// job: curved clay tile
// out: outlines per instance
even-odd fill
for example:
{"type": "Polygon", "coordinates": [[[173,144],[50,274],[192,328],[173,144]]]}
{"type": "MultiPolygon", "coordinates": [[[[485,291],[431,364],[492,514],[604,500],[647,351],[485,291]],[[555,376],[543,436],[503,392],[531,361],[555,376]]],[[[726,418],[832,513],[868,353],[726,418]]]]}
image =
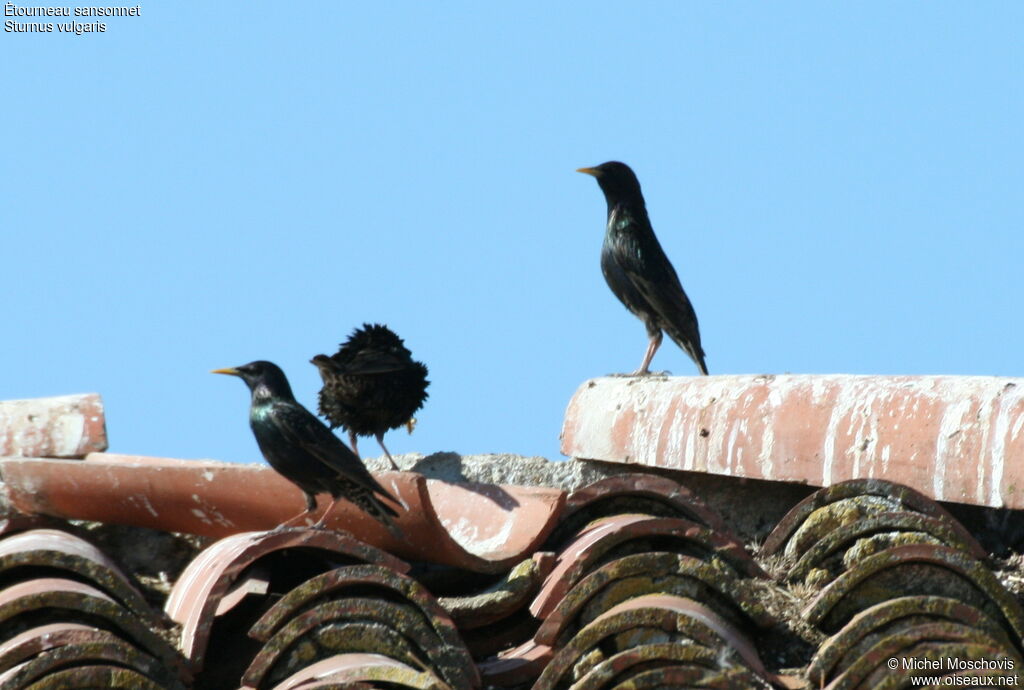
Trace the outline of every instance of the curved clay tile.
{"type": "Polygon", "coordinates": [[[860,495],[835,501],[813,511],[791,535],[783,551],[784,555],[789,558],[797,558],[816,543],[842,527],[868,520],[875,516],[891,512],[906,512],[898,500],[892,498],[867,495],[860,495]]]}
{"type": "Polygon", "coordinates": [[[732,532],[717,513],[685,486],[667,478],[648,474],[634,473],[607,477],[575,491],[567,497],[564,514],[548,541],[548,549],[557,551],[594,520],[621,514],[645,514],[654,517],[677,517],[701,524],[717,532],[732,536],[732,532]]]}
{"type": "Polygon", "coordinates": [[[738,663],[765,679],[768,675],[750,640],[730,624],[709,609],[694,601],[679,597],[659,595],[650,595],[626,601],[603,614],[584,628],[556,653],[535,684],[532,690],[551,690],[564,684],[572,675],[577,664],[585,657],[592,663],[645,642],[663,642],[667,632],[670,641],[701,645],[730,660],[730,665],[738,663]]]}
{"type": "Polygon", "coordinates": [[[90,393],[35,399],[0,401],[0,456],[80,458],[91,452],[105,450],[107,442],[103,404],[99,394],[90,393]]]}
{"type": "Polygon", "coordinates": [[[1024,434],[1019,433],[1024,419],[1024,380],[977,376],[720,375],[704,377],[606,377],[586,381],[577,389],[565,412],[561,451],[569,457],[740,477],[827,486],[849,479],[868,476],[906,483],[941,500],[1016,509],[1024,507],[1024,466],[1018,461],[1024,454],[1024,434]]]}
{"type": "Polygon", "coordinates": [[[411,544],[416,550],[407,553],[409,558],[447,564],[477,572],[492,573],[502,572],[533,555],[554,528],[564,506],[565,493],[559,490],[541,487],[510,486],[474,483],[450,483],[427,478],[425,485],[428,502],[424,505],[444,529],[423,536],[424,540],[416,540],[411,544]],[[434,555],[436,548],[451,554],[442,560],[434,555]]]}
{"type": "Polygon", "coordinates": [[[525,609],[517,612],[511,616],[486,626],[462,631],[467,647],[475,659],[487,659],[513,648],[531,639],[537,628],[538,622],[525,609]]]}
{"type": "MultiPolygon", "coordinates": [[[[958,642],[923,642],[903,648],[896,653],[915,659],[954,659],[958,663],[984,665],[996,660],[1005,659],[1005,651],[1001,648],[985,644],[958,642]]],[[[900,664],[893,670],[886,662],[876,666],[863,676],[863,681],[857,688],[915,688],[914,680],[922,675],[922,670],[904,667],[900,664]]],[[[977,676],[983,678],[990,678],[1001,675],[1007,676],[1004,682],[998,682],[992,685],[1012,686],[1018,683],[1020,665],[1004,674],[982,667],[977,667],[963,675],[977,676]]],[[[941,671],[925,670],[928,675],[941,676],[952,675],[951,671],[946,668],[941,671]]],[[[959,687],[940,681],[936,685],[916,687],[959,687]]],[[[966,683],[960,687],[978,687],[982,683],[966,683]]],[[[885,645],[880,645],[876,653],[885,654],[885,645]]],[[[839,687],[840,676],[831,687],[839,687]]],[[[873,657],[869,657],[865,662],[873,661],[873,657]]]]}
{"type": "Polygon", "coordinates": [[[502,578],[483,590],[461,596],[439,597],[438,601],[462,630],[474,630],[495,624],[527,608],[543,582],[553,569],[555,561],[554,554],[547,552],[536,552],[531,559],[525,560],[513,568],[502,578]]]}
{"type": "MultiPolygon", "coordinates": [[[[12,506],[23,513],[137,526],[220,538],[241,532],[272,529],[301,512],[305,505],[301,491],[267,466],[96,454],[89,455],[86,462],[50,460],[0,460],[0,467],[12,506]]],[[[402,504],[396,523],[407,539],[398,542],[381,524],[344,500],[337,503],[323,526],[350,532],[360,539],[404,558],[433,562],[485,573],[501,573],[532,554],[552,531],[564,505],[565,493],[555,489],[468,483],[449,483],[406,472],[384,472],[375,477],[402,504]]],[[[328,504],[322,495],[320,506],[328,504]]]]}
{"type": "Polygon", "coordinates": [[[377,591],[384,596],[398,596],[414,603],[428,615],[439,635],[446,637],[457,634],[453,623],[429,592],[415,580],[403,574],[396,569],[374,564],[345,566],[327,571],[307,580],[289,591],[264,613],[249,631],[249,636],[264,643],[294,616],[322,600],[330,600],[344,597],[346,590],[377,591]]]}
{"type": "MultiPolygon", "coordinates": [[[[424,654],[437,669],[457,687],[478,687],[480,683],[474,664],[453,622],[430,593],[419,583],[390,569],[374,565],[358,565],[339,568],[310,579],[290,591],[268,610],[250,630],[250,637],[265,642],[304,613],[325,602],[353,603],[352,611],[338,610],[333,617],[324,617],[322,611],[316,624],[351,617],[359,613],[354,603],[376,600],[380,602],[381,612],[363,611],[362,619],[380,619],[393,604],[400,603],[402,611],[396,612],[406,620],[397,620],[394,615],[390,624],[409,638],[422,634],[416,629],[423,627],[428,634],[420,646],[424,654]]],[[[272,646],[264,657],[262,675],[279,655],[272,646]]],[[[258,678],[248,674],[243,680],[259,686],[258,678]]],[[[260,666],[255,659],[251,668],[260,666]]]]}
{"type": "MultiPolygon", "coordinates": [[[[67,532],[51,529],[33,529],[0,539],[0,575],[6,582],[17,581],[17,569],[47,568],[56,571],[64,571],[75,579],[83,579],[94,584],[140,617],[150,618],[157,617],[157,612],[152,610],[130,580],[121,571],[115,563],[91,543],[67,532]]],[[[21,572],[31,575],[30,569],[21,572]]]]}
{"type": "Polygon", "coordinates": [[[241,679],[244,684],[257,688],[269,688],[313,662],[339,654],[370,653],[386,656],[399,662],[414,666],[425,660],[426,652],[437,639],[431,639],[420,621],[409,622],[415,615],[408,606],[380,600],[361,600],[357,599],[321,603],[293,618],[262,647],[241,679]]]}
{"type": "Polygon", "coordinates": [[[1019,669],[1024,662],[1012,647],[1003,645],[982,631],[969,626],[947,621],[919,624],[886,634],[832,678],[828,679],[832,685],[842,687],[861,687],[867,678],[883,670],[882,676],[895,675],[886,672],[890,658],[927,658],[921,643],[935,643],[943,658],[956,658],[956,651],[962,649],[964,645],[976,646],[988,650],[987,660],[1004,659],[1013,664],[1013,669],[1019,669]]]}
{"type": "MultiPolygon", "coordinates": [[[[899,484],[879,479],[852,479],[819,490],[803,499],[783,517],[765,541],[761,551],[765,556],[777,553],[788,543],[795,533],[814,511],[835,502],[860,496],[872,496],[895,501],[904,508],[942,521],[958,534],[963,543],[969,545],[971,553],[978,558],[987,558],[987,553],[957,520],[939,504],[915,489],[899,484]]],[[[891,508],[878,512],[891,512],[891,508]]]]}
{"type": "Polygon", "coordinates": [[[185,686],[178,680],[156,659],[123,640],[104,642],[86,642],[66,644],[46,651],[0,674],[0,687],[11,688],[26,688],[41,680],[45,687],[45,676],[63,668],[88,666],[96,664],[109,664],[133,670],[157,683],[162,687],[177,690],[184,690],[185,686]]]}
{"type": "Polygon", "coordinates": [[[274,687],[273,690],[317,690],[338,689],[353,690],[360,687],[378,687],[381,682],[394,689],[408,688],[419,690],[453,690],[430,673],[421,671],[384,656],[372,654],[344,654],[319,661],[303,669],[274,687]]]}
{"type": "Polygon", "coordinates": [[[624,515],[596,521],[585,530],[559,554],[556,564],[530,608],[531,613],[538,618],[547,618],[573,585],[597,565],[604,556],[624,543],[634,540],[648,541],[657,538],[670,540],[707,558],[717,558],[743,574],[754,577],[767,577],[739,542],[688,521],[676,518],[652,518],[648,516],[624,515]]]}
{"type": "Polygon", "coordinates": [[[741,584],[738,577],[698,559],[679,554],[653,552],[629,556],[606,563],[584,577],[559,601],[555,609],[547,616],[534,637],[538,643],[557,647],[604,612],[631,598],[653,594],[665,594],[698,600],[735,625],[765,629],[776,623],[760,603],[741,584]]]}
{"type": "Polygon", "coordinates": [[[671,687],[675,690],[696,690],[700,688],[720,688],[728,690],[751,690],[751,688],[764,687],[764,683],[757,683],[748,671],[740,669],[724,669],[717,671],[709,671],[695,666],[668,666],[642,671],[614,688],[622,690],[660,690],[671,687]]]}
{"type": "Polygon", "coordinates": [[[479,664],[479,670],[486,687],[517,687],[531,682],[539,676],[554,655],[554,651],[550,646],[537,644],[534,640],[529,640],[516,647],[504,651],[496,657],[484,661],[479,664]]]}
{"type": "Polygon", "coordinates": [[[50,688],[65,690],[93,690],[97,688],[104,688],[110,690],[165,690],[167,689],[137,671],[120,666],[105,664],[90,664],[55,671],[44,677],[40,682],[33,684],[29,690],[46,690],[50,688]]]}
{"type": "Polygon", "coordinates": [[[45,528],[50,528],[59,529],[67,524],[64,521],[43,515],[25,515],[14,513],[0,519],[0,536],[6,537],[15,534],[32,529],[45,528]]]}
{"type": "Polygon", "coordinates": [[[895,597],[919,594],[935,594],[955,597],[996,617],[1013,639],[1019,639],[1024,631],[1024,612],[1015,597],[1003,587],[992,573],[981,563],[959,550],[936,545],[909,545],[889,549],[864,559],[824,588],[808,605],[802,615],[806,621],[824,631],[834,633],[844,626],[854,615],[874,605],[895,597]],[[934,576],[928,577],[920,566],[933,569],[934,576]]]}
{"type": "Polygon", "coordinates": [[[375,563],[405,573],[410,566],[386,553],[358,541],[346,534],[329,530],[295,528],[274,531],[238,534],[221,540],[201,552],[186,568],[174,585],[165,605],[167,615],[182,626],[180,648],[195,670],[202,669],[207,645],[220,603],[245,570],[262,560],[284,551],[302,551],[321,562],[320,572],[331,569],[340,561],[375,563]]]}
{"type": "Polygon", "coordinates": [[[112,632],[81,623],[58,622],[42,625],[28,629],[0,642],[0,673],[44,651],[65,645],[92,642],[114,642],[122,640],[112,632]]]}
{"type": "MultiPolygon", "coordinates": [[[[622,683],[630,683],[627,687],[642,687],[647,680],[659,680],[653,687],[676,687],[683,682],[702,687],[723,687],[719,685],[705,685],[709,681],[728,669],[722,667],[721,652],[697,645],[688,645],[669,642],[635,646],[617,653],[602,661],[584,674],[572,687],[577,688],[597,689],[621,687],[622,683]]],[[[734,669],[738,671],[729,678],[730,684],[747,689],[766,686],[757,676],[747,669],[734,669]]]]}
{"type": "Polygon", "coordinates": [[[135,645],[145,652],[159,659],[166,668],[171,669],[180,677],[186,677],[181,657],[155,632],[160,629],[160,621],[134,615],[106,594],[91,585],[67,579],[46,577],[23,581],[0,590],[0,626],[11,624],[16,620],[23,620],[41,611],[46,611],[49,619],[62,619],[71,623],[80,623],[108,629],[122,639],[135,645]]]}
{"type": "MultiPolygon", "coordinates": [[[[305,499],[299,489],[265,465],[247,465],[93,453],[84,462],[51,460],[1,460],[0,469],[9,485],[11,504],[23,513],[137,526],[167,531],[218,537],[249,531],[272,529],[300,513],[305,508],[305,499]]],[[[387,544],[393,539],[384,527],[346,501],[339,501],[326,524],[358,534],[365,541],[387,544]]],[[[330,505],[322,495],[320,506],[330,505]]]]}
{"type": "Polygon", "coordinates": [[[891,631],[899,631],[925,621],[934,622],[951,622],[965,625],[1006,646],[1012,647],[1007,631],[1000,625],[979,609],[948,597],[915,595],[892,599],[868,608],[854,616],[840,631],[820,645],[808,668],[807,675],[816,685],[825,685],[825,679],[835,675],[860,658],[881,637],[891,631]]]}
{"type": "Polygon", "coordinates": [[[881,513],[837,528],[831,531],[801,553],[797,562],[785,575],[791,581],[806,578],[812,569],[820,568],[823,562],[837,552],[873,535],[880,534],[887,539],[912,539],[915,534],[924,539],[973,554],[974,546],[964,541],[960,532],[956,530],[946,521],[914,512],[902,511],[881,513]]]}
{"type": "Polygon", "coordinates": [[[321,602],[295,616],[268,641],[256,656],[242,679],[245,684],[258,688],[268,688],[314,661],[340,654],[363,653],[376,653],[410,665],[423,664],[441,678],[446,678],[456,687],[470,688],[479,686],[472,660],[461,644],[461,665],[454,663],[454,650],[441,641],[419,610],[411,603],[372,597],[347,597],[336,600],[321,602]]]}

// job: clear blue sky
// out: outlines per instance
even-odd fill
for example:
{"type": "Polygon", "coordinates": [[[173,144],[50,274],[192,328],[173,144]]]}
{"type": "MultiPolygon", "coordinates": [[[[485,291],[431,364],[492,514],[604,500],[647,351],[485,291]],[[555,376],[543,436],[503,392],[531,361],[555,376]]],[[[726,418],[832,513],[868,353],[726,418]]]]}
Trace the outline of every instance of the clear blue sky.
{"type": "MultiPolygon", "coordinates": [[[[246,422],[247,394],[241,381],[210,375],[209,369],[269,358],[283,367],[302,402],[313,408],[320,381],[309,357],[330,351],[362,321],[387,322],[431,369],[431,395],[415,434],[390,433],[391,451],[508,452],[556,457],[563,410],[575,388],[587,378],[637,367],[647,340],[643,328],[609,293],[598,266],[606,206],[594,180],[573,169],[617,158],[632,165],[641,180],[655,229],[697,309],[711,374],[804,373],[1021,375],[1024,370],[1022,307],[1024,148],[1024,3],[706,3],[144,2],[139,18],[107,18],[107,32],[89,35],[3,33],[2,260],[4,288],[1,397],[14,399],[97,390],[106,400],[111,451],[252,462],[260,458],[246,422]]],[[[693,363],[667,339],[652,368],[692,376],[693,363]]]]}

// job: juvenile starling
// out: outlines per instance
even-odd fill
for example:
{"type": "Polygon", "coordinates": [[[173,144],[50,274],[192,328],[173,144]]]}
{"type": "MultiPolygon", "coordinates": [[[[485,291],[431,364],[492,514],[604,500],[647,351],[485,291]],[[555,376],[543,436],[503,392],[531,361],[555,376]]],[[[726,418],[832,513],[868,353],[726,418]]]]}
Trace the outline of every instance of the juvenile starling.
{"type": "Polygon", "coordinates": [[[319,394],[319,413],[328,420],[332,428],[342,427],[347,430],[352,448],[357,453],[357,436],[375,436],[393,468],[397,466],[383,442],[385,431],[405,425],[412,429],[414,413],[421,408],[428,395],[427,367],[412,358],[402,339],[383,324],[364,324],[362,328],[355,330],[334,356],[316,355],[311,361],[318,369],[324,384],[319,394]]]}
{"type": "Polygon", "coordinates": [[[633,375],[649,374],[649,365],[663,338],[663,331],[695,361],[702,375],[707,375],[696,315],[674,269],[657,240],[649,220],[639,182],[633,171],[621,162],[611,161],[592,168],[581,168],[576,171],[594,176],[605,196],[607,204],[607,224],[601,255],[602,271],[608,285],[627,309],[643,321],[650,339],[641,366],[633,375]]]}
{"type": "Polygon", "coordinates": [[[282,370],[270,361],[255,361],[238,367],[215,370],[211,372],[241,377],[251,391],[250,424],[261,452],[271,467],[302,490],[306,499],[306,510],[285,522],[282,527],[301,517],[307,516],[316,509],[316,493],[329,493],[333,501],[315,526],[320,526],[338,498],[345,498],[385,525],[394,536],[402,540],[402,534],[392,520],[398,513],[379,499],[375,493],[398,503],[374,478],[355,454],[318,419],[295,400],[289,384],[282,370]]]}

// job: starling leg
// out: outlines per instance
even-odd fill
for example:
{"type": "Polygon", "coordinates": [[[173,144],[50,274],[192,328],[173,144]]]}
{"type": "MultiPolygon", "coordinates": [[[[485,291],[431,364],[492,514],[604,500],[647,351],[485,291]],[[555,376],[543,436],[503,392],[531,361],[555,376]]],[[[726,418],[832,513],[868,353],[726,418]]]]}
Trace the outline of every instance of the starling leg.
{"type": "Polygon", "coordinates": [[[306,502],[306,509],[298,514],[282,523],[275,528],[275,531],[286,527],[290,527],[292,522],[300,518],[305,518],[315,510],[317,506],[315,495],[305,492],[304,495],[306,502]]]}
{"type": "Polygon", "coordinates": [[[632,375],[644,375],[649,374],[649,366],[654,356],[661,344],[663,337],[663,332],[659,329],[655,334],[651,335],[649,344],[640,368],[635,371],[632,375]]]}
{"type": "Polygon", "coordinates": [[[301,518],[305,518],[309,515],[311,511],[305,510],[282,523],[275,528],[275,531],[278,530],[293,526],[292,523],[301,518]]]}
{"type": "Polygon", "coordinates": [[[357,446],[357,439],[356,435],[353,431],[349,431],[349,439],[351,448],[356,456],[360,458],[359,453],[357,446]]]}
{"type": "Polygon", "coordinates": [[[375,436],[389,461],[391,463],[392,469],[398,470],[399,468],[384,444],[383,439],[383,433],[379,433],[375,436]]]}
{"type": "Polygon", "coordinates": [[[332,501],[316,523],[312,526],[314,529],[323,527],[323,524],[326,518],[332,511],[337,500],[337,498],[332,497],[332,501]]]}

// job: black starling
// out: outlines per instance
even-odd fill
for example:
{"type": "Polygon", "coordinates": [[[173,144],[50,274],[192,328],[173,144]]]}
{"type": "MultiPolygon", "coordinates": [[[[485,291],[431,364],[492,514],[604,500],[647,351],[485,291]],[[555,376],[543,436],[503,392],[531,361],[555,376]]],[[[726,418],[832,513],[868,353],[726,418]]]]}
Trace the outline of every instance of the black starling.
{"type": "Polygon", "coordinates": [[[329,421],[332,428],[343,427],[348,431],[351,446],[357,452],[357,436],[375,436],[393,468],[397,466],[384,444],[383,437],[386,431],[406,424],[412,431],[414,413],[421,408],[428,395],[428,367],[413,359],[403,340],[387,327],[379,324],[364,324],[362,328],[355,330],[334,356],[316,355],[311,361],[318,369],[324,384],[319,394],[319,413],[329,421]]]}
{"type": "Polygon", "coordinates": [[[634,375],[649,373],[649,365],[663,338],[663,331],[695,361],[702,375],[707,375],[696,315],[674,269],[657,240],[649,220],[639,182],[633,171],[621,162],[611,161],[592,168],[581,168],[576,171],[594,176],[605,196],[608,210],[606,230],[601,255],[602,272],[611,290],[630,311],[644,322],[650,340],[641,365],[634,375]]]}
{"type": "Polygon", "coordinates": [[[298,486],[305,494],[307,510],[281,524],[283,526],[316,510],[316,493],[330,493],[333,501],[315,526],[319,526],[339,498],[345,498],[385,525],[394,536],[402,540],[402,534],[392,520],[398,513],[379,499],[375,493],[398,503],[374,478],[355,454],[323,423],[296,401],[286,377],[279,367],[269,361],[255,361],[235,368],[217,369],[211,373],[234,375],[243,379],[251,391],[250,424],[264,458],[277,472],[298,486]]]}

